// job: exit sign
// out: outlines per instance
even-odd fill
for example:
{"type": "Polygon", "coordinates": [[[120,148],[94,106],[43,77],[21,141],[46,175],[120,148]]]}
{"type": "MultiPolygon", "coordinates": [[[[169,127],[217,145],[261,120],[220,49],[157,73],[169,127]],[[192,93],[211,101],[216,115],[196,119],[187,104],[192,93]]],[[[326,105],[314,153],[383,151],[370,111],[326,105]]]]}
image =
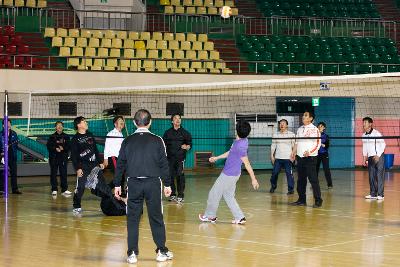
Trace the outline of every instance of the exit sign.
{"type": "Polygon", "coordinates": [[[312,100],[312,106],[315,106],[313,107],[318,106],[319,106],[319,97],[313,97],[312,100]]]}

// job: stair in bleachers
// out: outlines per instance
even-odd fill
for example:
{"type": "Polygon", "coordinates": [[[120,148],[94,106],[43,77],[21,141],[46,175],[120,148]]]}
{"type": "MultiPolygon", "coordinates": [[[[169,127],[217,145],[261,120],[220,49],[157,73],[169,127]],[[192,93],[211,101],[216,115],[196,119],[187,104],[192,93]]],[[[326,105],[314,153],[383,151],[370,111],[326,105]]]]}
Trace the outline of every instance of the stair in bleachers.
{"type": "Polygon", "coordinates": [[[246,74],[250,73],[249,71],[248,64],[246,63],[240,63],[240,67],[238,61],[241,61],[243,60],[240,55],[240,50],[236,47],[235,40],[231,39],[210,39],[210,41],[214,42],[214,48],[220,52],[220,57],[225,61],[237,61],[237,62],[226,62],[227,67],[232,70],[233,73],[237,73],[246,74]]]}
{"type": "MultiPolygon", "coordinates": [[[[399,22],[400,20],[400,10],[394,0],[373,0],[381,16],[384,20],[395,21],[399,22]]],[[[400,26],[398,22],[396,25],[396,29],[391,29],[391,31],[396,31],[398,34],[400,30],[400,26]]],[[[400,39],[399,37],[396,43],[398,49],[400,52],[400,39]]]]}
{"type": "Polygon", "coordinates": [[[167,16],[162,15],[162,12],[159,5],[152,5],[148,4],[146,8],[147,9],[146,13],[150,14],[146,16],[146,29],[147,31],[156,32],[170,32],[169,25],[164,20],[164,18],[169,17],[167,16]]]}
{"type": "Polygon", "coordinates": [[[49,9],[61,9],[58,11],[52,11],[49,13],[54,20],[55,20],[56,26],[66,28],[75,28],[79,27],[79,20],[77,16],[74,16],[74,10],[70,3],[66,0],[62,1],[49,0],[47,4],[49,9]]]}
{"type": "Polygon", "coordinates": [[[256,5],[256,2],[253,0],[237,0],[236,3],[237,8],[240,10],[240,15],[248,17],[263,17],[263,15],[259,10],[256,5]]]}

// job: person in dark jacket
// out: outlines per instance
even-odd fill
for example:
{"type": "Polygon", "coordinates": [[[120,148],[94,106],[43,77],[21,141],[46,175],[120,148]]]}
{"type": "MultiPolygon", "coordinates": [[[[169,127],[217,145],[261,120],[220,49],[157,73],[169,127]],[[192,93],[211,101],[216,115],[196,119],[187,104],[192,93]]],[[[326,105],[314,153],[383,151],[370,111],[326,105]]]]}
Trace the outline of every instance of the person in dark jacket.
{"type": "MultiPolygon", "coordinates": [[[[23,194],[18,188],[17,179],[17,154],[19,139],[17,133],[11,129],[12,125],[10,119],[8,119],[8,164],[11,180],[11,186],[13,194],[23,194]]],[[[5,135],[4,130],[4,119],[3,122],[3,129],[1,133],[0,144],[0,149],[1,157],[4,158],[4,139],[5,135]]],[[[2,174],[0,181],[0,191],[3,192],[4,190],[4,183],[3,185],[4,179],[2,174]]]]}
{"type": "Polygon", "coordinates": [[[81,204],[81,199],[83,195],[88,176],[95,175],[91,172],[95,172],[97,167],[104,169],[96,144],[94,137],[88,130],[88,125],[85,118],[81,116],[74,119],[74,126],[77,132],[74,136],[71,141],[71,159],[75,170],[77,175],[77,183],[76,188],[74,192],[73,203],[73,212],[75,215],[79,215],[82,213],[81,204]]]}
{"type": "Polygon", "coordinates": [[[165,225],[163,218],[162,197],[161,193],[162,189],[162,179],[164,183],[164,196],[169,197],[171,192],[168,162],[164,143],[162,138],[153,134],[149,130],[151,123],[151,115],[149,111],[142,109],[137,111],[134,117],[134,122],[137,130],[123,141],[119,154],[114,180],[114,193],[116,198],[120,200],[121,190],[121,181],[124,171],[127,178],[128,191],[127,210],[127,219],[128,241],[127,259],[128,263],[136,263],[139,252],[138,244],[139,236],[139,223],[143,208],[143,202],[146,201],[147,210],[153,239],[156,245],[156,260],[160,262],[171,260],[174,256],[165,245],[166,241],[165,225]]]}
{"type": "Polygon", "coordinates": [[[49,138],[47,142],[47,148],[49,153],[50,175],[50,180],[52,195],[56,197],[58,190],[57,173],[58,171],[60,175],[61,189],[62,195],[66,196],[70,196],[72,193],[68,190],[67,175],[67,167],[69,154],[70,138],[68,135],[63,132],[63,122],[57,121],[55,124],[55,132],[49,138]]]}
{"type": "Polygon", "coordinates": [[[334,188],[333,187],[333,186],[330,169],[329,164],[329,156],[328,152],[329,146],[329,137],[325,132],[326,127],[326,123],[324,122],[319,122],[317,126],[321,134],[321,146],[318,152],[317,163],[317,175],[318,175],[321,163],[322,162],[324,172],[327,183],[328,189],[334,188]]]}
{"type": "Polygon", "coordinates": [[[175,114],[171,116],[172,127],[165,132],[163,136],[164,141],[166,145],[170,172],[172,193],[171,194],[170,201],[176,201],[180,203],[184,202],[185,178],[184,171],[184,163],[186,156],[187,151],[191,149],[192,143],[192,137],[190,133],[181,126],[181,114],[175,114]],[[176,188],[175,185],[175,176],[176,178],[176,188]],[[177,192],[177,198],[175,197],[177,192]]]}

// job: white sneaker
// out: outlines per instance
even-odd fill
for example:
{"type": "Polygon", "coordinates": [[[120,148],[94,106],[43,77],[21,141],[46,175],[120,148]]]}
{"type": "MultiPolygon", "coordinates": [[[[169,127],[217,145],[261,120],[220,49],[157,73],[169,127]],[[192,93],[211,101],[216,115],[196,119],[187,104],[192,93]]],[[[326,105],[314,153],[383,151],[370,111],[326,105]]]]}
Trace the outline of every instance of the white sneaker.
{"type": "Polygon", "coordinates": [[[383,196],[379,196],[378,195],[377,200],[384,200],[384,197],[383,196]]]}
{"type": "Polygon", "coordinates": [[[364,197],[366,198],[364,199],[369,199],[374,200],[378,198],[375,196],[368,195],[364,197]]]}
{"type": "Polygon", "coordinates": [[[243,218],[239,220],[234,220],[236,219],[232,220],[232,224],[236,224],[243,225],[246,223],[246,219],[244,216],[243,218]]]}
{"type": "Polygon", "coordinates": [[[71,196],[72,194],[73,193],[67,190],[63,192],[62,195],[65,196],[71,196]]]}
{"type": "Polygon", "coordinates": [[[159,250],[157,254],[156,261],[160,262],[164,262],[168,260],[172,260],[173,258],[173,253],[171,251],[163,252],[162,252],[159,250]]]}
{"type": "Polygon", "coordinates": [[[204,222],[208,222],[215,223],[217,221],[217,217],[213,218],[210,218],[202,214],[199,214],[198,217],[200,221],[204,222]]]}
{"type": "Polygon", "coordinates": [[[181,203],[180,204],[184,202],[184,199],[179,197],[177,199],[177,203],[181,203]]]}
{"type": "Polygon", "coordinates": [[[137,263],[137,257],[133,251],[128,257],[127,260],[128,263],[133,264],[137,263]]]}
{"type": "Polygon", "coordinates": [[[82,213],[82,209],[80,208],[75,208],[71,211],[75,214],[81,214],[82,213]]]}
{"type": "Polygon", "coordinates": [[[55,191],[52,191],[52,196],[57,196],[57,193],[59,192],[55,191]]]}

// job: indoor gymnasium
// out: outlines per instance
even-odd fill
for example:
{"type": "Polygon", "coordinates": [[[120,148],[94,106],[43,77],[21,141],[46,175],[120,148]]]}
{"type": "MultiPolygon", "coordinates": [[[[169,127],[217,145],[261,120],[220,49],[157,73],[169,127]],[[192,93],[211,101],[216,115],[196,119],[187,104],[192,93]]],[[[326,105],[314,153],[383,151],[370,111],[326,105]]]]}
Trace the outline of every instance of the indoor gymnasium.
{"type": "Polygon", "coordinates": [[[0,90],[2,126],[0,142],[0,188],[1,266],[205,266],[400,266],[400,219],[400,65],[398,23],[400,19],[400,3],[390,0],[146,0],[0,0],[0,90]]]}

